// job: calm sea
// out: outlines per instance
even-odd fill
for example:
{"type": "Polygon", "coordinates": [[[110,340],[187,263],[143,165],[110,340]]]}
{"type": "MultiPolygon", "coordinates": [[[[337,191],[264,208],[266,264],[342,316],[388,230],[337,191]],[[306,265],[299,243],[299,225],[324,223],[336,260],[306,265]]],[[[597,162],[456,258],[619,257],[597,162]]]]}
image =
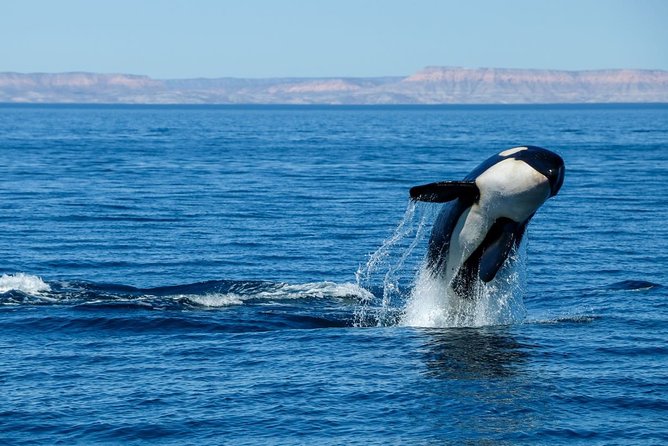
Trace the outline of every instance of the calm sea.
{"type": "Polygon", "coordinates": [[[667,444],[668,434],[668,105],[431,107],[0,106],[0,444],[157,444],[368,445],[667,444]],[[563,155],[567,171],[564,186],[533,218],[518,264],[522,272],[513,287],[515,320],[485,316],[463,326],[417,328],[398,323],[425,253],[424,245],[439,205],[408,203],[408,188],[417,184],[464,177],[478,163],[498,151],[522,144],[540,145],[563,155]]]}

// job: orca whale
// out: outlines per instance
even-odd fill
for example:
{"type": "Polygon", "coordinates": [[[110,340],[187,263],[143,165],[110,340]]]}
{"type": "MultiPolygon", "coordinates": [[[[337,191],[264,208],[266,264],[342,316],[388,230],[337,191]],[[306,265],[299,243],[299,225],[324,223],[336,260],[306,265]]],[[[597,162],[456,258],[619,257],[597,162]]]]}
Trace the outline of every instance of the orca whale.
{"type": "Polygon", "coordinates": [[[505,150],[485,160],[461,181],[447,181],[426,184],[409,189],[412,200],[439,203],[445,203],[434,224],[428,246],[427,267],[432,276],[442,279],[460,297],[470,299],[475,297],[474,287],[477,281],[488,282],[492,281],[513,250],[518,247],[526,230],[527,225],[537,210],[547,199],[556,195],[563,184],[565,169],[563,159],[557,154],[546,149],[534,146],[522,146],[505,150]]]}

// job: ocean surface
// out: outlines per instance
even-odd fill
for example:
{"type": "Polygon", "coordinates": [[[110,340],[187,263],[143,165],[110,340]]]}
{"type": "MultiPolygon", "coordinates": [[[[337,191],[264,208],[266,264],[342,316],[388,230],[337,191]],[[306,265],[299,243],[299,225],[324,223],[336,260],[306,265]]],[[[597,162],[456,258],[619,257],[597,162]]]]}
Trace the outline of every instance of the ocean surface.
{"type": "Polygon", "coordinates": [[[0,105],[0,445],[82,444],[379,445],[668,444],[668,105],[329,107],[303,106],[64,106],[0,105]],[[475,308],[467,320],[428,327],[410,326],[402,316],[424,258],[429,231],[440,205],[409,202],[408,188],[431,181],[461,179],[484,159],[502,150],[526,143],[549,148],[565,158],[566,178],[560,194],[549,200],[534,217],[512,274],[505,274],[504,311],[475,308]]]}

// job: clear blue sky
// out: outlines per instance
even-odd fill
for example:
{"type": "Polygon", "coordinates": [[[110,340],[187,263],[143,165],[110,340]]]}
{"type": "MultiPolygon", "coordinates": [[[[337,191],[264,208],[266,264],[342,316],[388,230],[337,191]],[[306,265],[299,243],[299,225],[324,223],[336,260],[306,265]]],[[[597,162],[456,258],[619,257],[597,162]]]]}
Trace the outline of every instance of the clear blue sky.
{"type": "Polygon", "coordinates": [[[0,5],[0,71],[37,72],[89,71],[145,74],[158,78],[213,77],[346,76],[406,75],[429,65],[476,67],[539,68],[566,69],[635,68],[668,69],[668,0],[354,0],[4,0],[0,5]]]}

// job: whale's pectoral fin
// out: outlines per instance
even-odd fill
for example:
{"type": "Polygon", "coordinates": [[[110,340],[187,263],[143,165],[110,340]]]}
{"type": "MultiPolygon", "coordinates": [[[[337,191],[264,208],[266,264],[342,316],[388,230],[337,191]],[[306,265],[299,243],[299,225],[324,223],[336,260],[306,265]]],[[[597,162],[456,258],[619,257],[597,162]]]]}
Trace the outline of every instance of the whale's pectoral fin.
{"type": "Polygon", "coordinates": [[[528,220],[520,223],[514,221],[506,218],[499,218],[490,230],[488,237],[493,234],[493,237],[484,249],[480,257],[479,272],[479,276],[482,281],[487,282],[491,281],[496,275],[513,249],[517,248],[521,242],[528,220]]]}
{"type": "Polygon", "coordinates": [[[438,182],[412,187],[410,190],[410,197],[412,200],[438,203],[446,202],[461,198],[472,203],[478,200],[480,193],[474,181],[446,181],[444,182],[438,182]]]}

